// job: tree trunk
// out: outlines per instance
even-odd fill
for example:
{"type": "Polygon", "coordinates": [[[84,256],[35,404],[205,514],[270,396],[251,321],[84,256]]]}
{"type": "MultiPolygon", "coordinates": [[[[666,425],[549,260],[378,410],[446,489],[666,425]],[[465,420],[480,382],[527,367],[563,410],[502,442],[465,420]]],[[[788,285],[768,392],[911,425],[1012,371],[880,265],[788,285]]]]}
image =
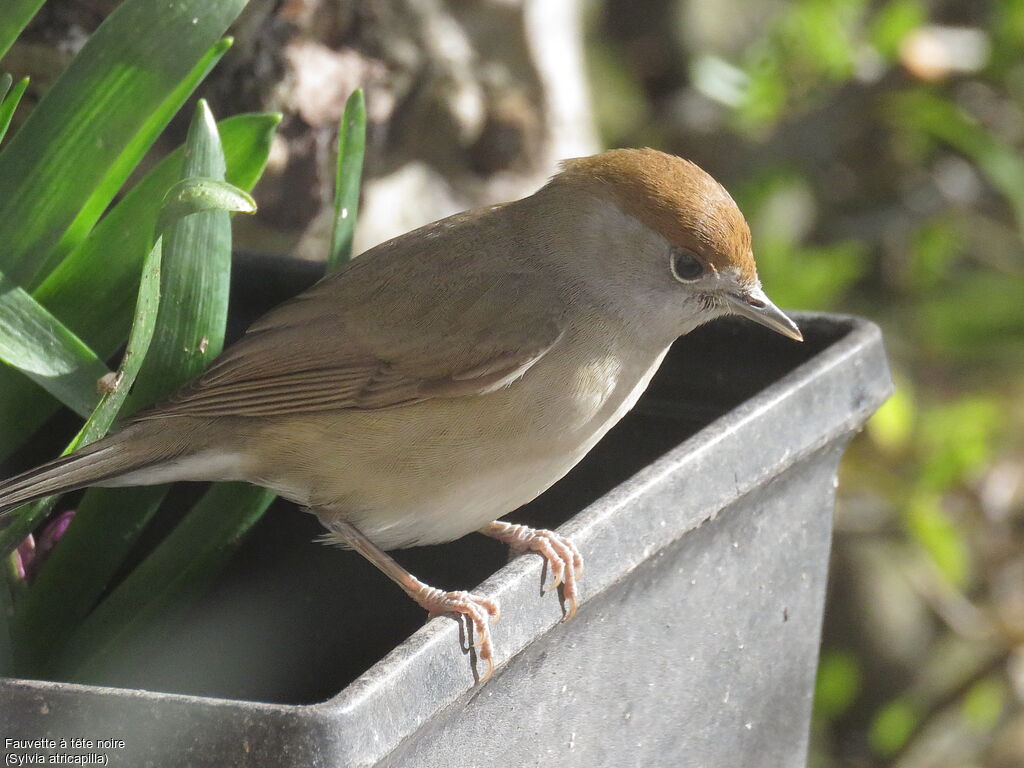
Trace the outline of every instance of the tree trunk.
{"type": "MultiPolygon", "coordinates": [[[[517,198],[535,190],[556,169],[558,159],[594,152],[596,147],[584,77],[579,0],[253,0],[232,30],[236,44],[200,89],[220,118],[241,111],[274,110],[284,115],[265,177],[255,192],[260,211],[255,220],[238,220],[239,248],[293,254],[306,259],[326,257],[337,125],[346,99],[355,87],[365,88],[369,120],[365,180],[356,238],[356,252],[423,224],[464,209],[517,198]]],[[[32,75],[36,95],[50,83],[92,31],[117,4],[111,0],[76,0],[47,4],[2,64],[7,71],[32,75]]],[[[165,150],[184,139],[186,108],[160,142],[165,150]]]]}

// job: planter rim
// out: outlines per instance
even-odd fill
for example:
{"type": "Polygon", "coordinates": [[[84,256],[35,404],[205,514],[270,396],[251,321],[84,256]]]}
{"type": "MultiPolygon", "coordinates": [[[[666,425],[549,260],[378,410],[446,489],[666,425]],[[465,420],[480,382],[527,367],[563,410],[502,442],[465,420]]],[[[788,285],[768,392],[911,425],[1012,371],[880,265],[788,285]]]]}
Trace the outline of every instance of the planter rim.
{"type": "MultiPolygon", "coordinates": [[[[802,327],[846,332],[817,354],[703,428],[580,512],[558,530],[572,537],[588,559],[579,608],[648,559],[798,461],[853,433],[891,393],[892,385],[878,326],[859,317],[820,313],[792,313],[802,327]],[[680,504],[668,517],[661,506],[644,502],[656,487],[664,497],[666,483],[680,504]],[[765,433],[784,437],[785,450],[757,450],[765,433]],[[628,515],[628,525],[611,525],[628,515]]],[[[234,712],[255,724],[260,714],[270,715],[284,726],[319,735],[331,742],[346,741],[345,752],[363,759],[383,757],[432,716],[474,688],[469,657],[459,649],[459,628],[454,620],[443,617],[428,622],[333,698],[315,704],[279,704],[58,682],[0,678],[0,695],[22,699],[67,695],[115,697],[130,702],[234,712]]],[[[473,590],[500,601],[503,614],[516,619],[495,624],[495,676],[502,674],[502,665],[526,647],[531,640],[557,626],[562,615],[553,593],[539,598],[542,558],[516,557],[473,590]]]]}

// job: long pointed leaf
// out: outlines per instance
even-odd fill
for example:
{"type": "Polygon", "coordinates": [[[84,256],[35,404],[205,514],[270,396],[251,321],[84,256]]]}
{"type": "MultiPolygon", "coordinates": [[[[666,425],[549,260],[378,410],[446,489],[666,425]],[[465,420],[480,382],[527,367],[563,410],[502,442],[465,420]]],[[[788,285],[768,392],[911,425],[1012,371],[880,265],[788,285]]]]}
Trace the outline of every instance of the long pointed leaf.
{"type": "MultiPolygon", "coordinates": [[[[61,455],[67,455],[78,448],[104,436],[110,428],[121,409],[140,369],[153,335],[159,299],[160,262],[162,240],[158,240],[145,261],[136,307],[135,319],[123,359],[109,391],[103,395],[83,426],[61,455]]],[[[53,509],[58,497],[50,497],[36,502],[27,509],[22,511],[0,533],[0,555],[4,555],[15,548],[53,509]]]]}
{"type": "Polygon", "coordinates": [[[70,452],[104,436],[111,427],[124,405],[146,358],[154,335],[160,302],[162,251],[162,239],[158,238],[143,264],[142,272],[134,317],[125,352],[116,375],[94,411],[68,448],[70,452]]]}
{"type": "Polygon", "coordinates": [[[135,137],[245,6],[247,0],[223,0],[214,4],[201,0],[125,0],[106,19],[50,89],[0,155],[0,243],[0,270],[16,283],[33,287],[47,256],[135,137]]]}
{"type": "MultiPolygon", "coordinates": [[[[124,340],[131,322],[132,304],[143,258],[149,250],[161,201],[168,190],[182,174],[183,151],[178,149],[150,171],[101,221],[89,236],[32,295],[104,358],[114,353],[124,340]]],[[[56,411],[57,403],[42,390],[16,371],[0,367],[0,459],[10,454],[56,411]]],[[[227,181],[247,190],[254,186],[265,165],[279,115],[237,115],[219,124],[228,167],[227,181]]]]}
{"type": "Polygon", "coordinates": [[[10,93],[0,97],[0,142],[2,142],[5,136],[16,109],[29,83],[29,77],[23,77],[10,93]]]}
{"type": "Polygon", "coordinates": [[[0,11],[0,59],[6,54],[24,28],[32,19],[46,0],[5,0],[4,4],[0,11]]]}
{"type": "Polygon", "coordinates": [[[23,677],[43,676],[51,656],[67,642],[68,636],[96,603],[98,594],[110,580],[158,509],[166,494],[166,486],[112,489],[95,489],[104,493],[87,493],[77,506],[73,522],[49,556],[44,567],[23,599],[16,604],[12,628],[16,674],[23,677]],[[97,533],[105,534],[101,547],[97,550],[97,533]]]}
{"type": "Polygon", "coordinates": [[[94,352],[31,296],[0,274],[0,360],[14,367],[59,400],[83,416],[90,414],[99,396],[96,391],[97,381],[109,372],[107,368],[94,352]]]}
{"type": "MultiPolygon", "coordinates": [[[[102,680],[105,673],[114,668],[126,650],[152,632],[169,613],[184,606],[210,585],[246,534],[259,520],[274,498],[273,493],[264,489],[238,484],[219,484],[212,487],[192,511],[145,561],[92,612],[70,639],[63,653],[50,668],[51,673],[81,681],[102,680]]],[[[346,128],[340,142],[344,163],[339,159],[335,209],[335,224],[341,223],[344,230],[340,236],[336,227],[332,247],[334,264],[349,258],[362,168],[362,151],[365,132],[365,115],[361,92],[349,99],[346,111],[346,128]],[[346,204],[352,207],[351,219],[340,214],[346,204]]]]}
{"type": "Polygon", "coordinates": [[[274,498],[273,493],[258,487],[241,484],[221,484],[213,486],[196,506],[146,560],[99,605],[70,637],[63,655],[48,671],[65,679],[80,680],[101,679],[104,672],[116,665],[125,648],[148,633],[156,620],[187,604],[195,594],[207,588],[237,549],[244,535],[262,516],[274,498]]]}
{"type": "MultiPolygon", "coordinates": [[[[146,367],[141,374],[129,402],[129,407],[134,410],[164,398],[198,374],[222,350],[227,314],[231,259],[231,227],[229,214],[222,210],[199,212],[181,219],[165,231],[165,258],[163,274],[163,297],[154,343],[146,367]]],[[[224,180],[226,165],[215,121],[205,101],[200,99],[189,133],[182,172],[183,178],[200,177],[224,180]]]]}
{"type": "Polygon", "coordinates": [[[903,123],[914,127],[951,146],[974,162],[993,186],[1002,194],[1013,210],[1020,233],[1024,236],[1024,162],[1017,148],[1006,142],[980,124],[954,103],[926,92],[912,92],[899,95],[893,99],[893,114],[903,123]]]}
{"type": "Polygon", "coordinates": [[[68,253],[84,239],[156,139],[179,110],[197,86],[209,73],[233,44],[232,38],[225,38],[214,44],[190,72],[154,111],[110,167],[57,245],[53,248],[40,269],[40,274],[46,275],[66,257],[68,253]]]}
{"type": "Polygon", "coordinates": [[[6,556],[4,563],[0,563],[3,573],[0,573],[0,675],[7,676],[13,675],[14,659],[14,647],[10,630],[13,619],[14,607],[14,595],[18,593],[20,589],[18,585],[18,574],[12,572],[14,563],[14,554],[6,556]]]}
{"type": "MultiPolygon", "coordinates": [[[[70,615],[79,618],[84,615],[96,598],[85,588],[91,583],[85,574],[103,557],[86,541],[90,557],[76,557],[81,550],[80,526],[73,523],[47,561],[27,594],[17,602],[12,628],[16,651],[16,667],[19,673],[30,675],[37,672],[54,647],[63,639],[61,628],[70,615]],[[85,592],[77,599],[80,590],[85,592]]],[[[144,264],[133,325],[114,389],[105,395],[88,421],[66,450],[65,454],[106,434],[123,406],[146,356],[153,336],[159,306],[162,239],[158,239],[144,264]]],[[[15,544],[52,510],[57,498],[53,497],[38,502],[13,522],[8,530],[16,528],[15,544]]],[[[127,533],[137,534],[154,513],[161,500],[142,498],[142,512],[136,516],[135,529],[127,533]]],[[[90,510],[83,502],[78,511],[78,516],[109,516],[109,509],[90,510]]],[[[0,534],[0,552],[5,550],[7,530],[0,534]]]]}
{"type": "Polygon", "coordinates": [[[352,254],[352,247],[358,207],[362,172],[365,151],[366,117],[365,101],[362,89],[356,89],[347,101],[339,128],[333,226],[331,248],[328,258],[328,271],[349,260],[352,254]]]}
{"type": "MultiPolygon", "coordinates": [[[[202,211],[177,221],[165,231],[161,283],[161,301],[152,343],[144,366],[125,407],[129,413],[166,396],[202,370],[221,350],[226,319],[231,252],[230,215],[224,211],[202,211]]],[[[155,508],[166,493],[166,485],[133,489],[90,489],[83,502],[90,514],[78,514],[65,539],[52,555],[54,573],[37,599],[49,606],[36,628],[45,631],[49,648],[59,649],[69,633],[106,588],[155,508]],[[117,510],[117,535],[112,535],[111,510],[117,510]]],[[[191,125],[180,172],[182,177],[225,178],[225,162],[216,126],[205,101],[200,101],[191,125]]],[[[33,664],[42,662],[39,652],[28,650],[33,664]]],[[[132,613],[121,613],[117,621],[132,623],[132,613]]]]}

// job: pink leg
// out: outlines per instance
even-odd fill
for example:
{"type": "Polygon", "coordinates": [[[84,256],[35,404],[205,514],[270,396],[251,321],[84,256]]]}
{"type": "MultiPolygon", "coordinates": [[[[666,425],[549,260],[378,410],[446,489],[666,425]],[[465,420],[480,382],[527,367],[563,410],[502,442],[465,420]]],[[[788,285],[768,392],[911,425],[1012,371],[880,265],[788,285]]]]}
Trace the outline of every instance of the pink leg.
{"type": "Polygon", "coordinates": [[[479,679],[482,684],[492,676],[494,666],[489,624],[498,620],[499,608],[495,601],[463,591],[445,592],[423,583],[401,566],[389,555],[374,544],[355,527],[343,521],[331,519],[324,521],[326,526],[345,540],[351,547],[368,560],[404,590],[414,601],[428,612],[428,618],[447,613],[453,613],[465,616],[468,623],[472,624],[475,640],[473,644],[480,659],[484,660],[488,666],[486,674],[479,679]]]}
{"type": "Polygon", "coordinates": [[[546,591],[562,586],[564,600],[569,604],[565,617],[566,621],[574,617],[577,607],[577,583],[583,572],[583,560],[577,548],[568,538],[549,530],[532,528],[500,521],[495,521],[480,529],[480,533],[506,543],[515,552],[535,551],[545,558],[551,570],[552,579],[546,591]]]}

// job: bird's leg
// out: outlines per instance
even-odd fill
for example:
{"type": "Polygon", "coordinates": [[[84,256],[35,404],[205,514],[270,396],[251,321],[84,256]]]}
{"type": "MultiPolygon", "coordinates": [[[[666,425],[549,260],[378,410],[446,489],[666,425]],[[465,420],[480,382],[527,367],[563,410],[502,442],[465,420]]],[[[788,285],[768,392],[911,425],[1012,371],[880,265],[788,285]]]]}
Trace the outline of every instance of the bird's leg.
{"type": "Polygon", "coordinates": [[[499,521],[495,521],[479,529],[480,533],[505,543],[515,552],[533,551],[543,556],[547,562],[551,571],[551,582],[545,591],[549,591],[561,585],[563,597],[568,606],[565,616],[566,620],[572,619],[576,612],[578,595],[577,584],[583,572],[583,560],[577,548],[570,539],[555,532],[544,529],[534,529],[526,526],[499,521]]]}
{"type": "Polygon", "coordinates": [[[479,679],[484,682],[490,678],[494,668],[489,624],[498,620],[499,608],[495,601],[464,591],[445,592],[422,582],[376,545],[354,526],[341,520],[330,519],[323,521],[325,525],[392,580],[421,607],[428,611],[428,618],[447,613],[462,614],[472,626],[475,639],[473,644],[480,659],[484,660],[488,666],[486,674],[479,679]]]}

